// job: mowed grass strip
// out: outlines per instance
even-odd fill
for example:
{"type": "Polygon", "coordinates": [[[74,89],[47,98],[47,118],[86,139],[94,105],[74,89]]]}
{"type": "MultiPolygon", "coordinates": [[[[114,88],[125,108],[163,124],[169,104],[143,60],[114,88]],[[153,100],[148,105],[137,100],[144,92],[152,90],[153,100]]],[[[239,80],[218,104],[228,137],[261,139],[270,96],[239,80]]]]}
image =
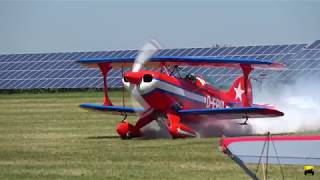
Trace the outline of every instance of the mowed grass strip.
{"type": "MultiPolygon", "coordinates": [[[[63,93],[19,94],[0,94],[0,179],[231,179],[249,179],[237,165],[219,150],[219,138],[195,139],[162,139],[144,140],[140,139],[120,140],[117,136],[115,129],[122,117],[87,111],[79,108],[79,103],[102,103],[103,92],[65,92],[63,93]]],[[[286,179],[303,179],[303,166],[283,166],[286,179]]],[[[269,169],[269,179],[281,179],[281,172],[279,166],[272,165],[269,169]]],[[[122,105],[122,97],[121,92],[110,92],[114,104],[122,105]]],[[[319,179],[316,167],[316,175],[307,179],[319,179]]],[[[130,105],[131,101],[126,95],[126,104],[130,105]]],[[[136,117],[130,117],[129,122],[135,122],[136,117]]],[[[251,165],[252,170],[257,166],[251,165]]]]}

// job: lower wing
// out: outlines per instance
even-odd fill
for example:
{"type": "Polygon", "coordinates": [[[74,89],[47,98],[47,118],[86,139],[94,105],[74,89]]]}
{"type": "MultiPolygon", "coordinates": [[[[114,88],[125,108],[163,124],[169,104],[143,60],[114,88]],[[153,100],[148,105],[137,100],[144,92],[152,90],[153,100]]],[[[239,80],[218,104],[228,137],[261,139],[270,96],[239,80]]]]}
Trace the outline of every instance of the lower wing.
{"type": "Polygon", "coordinates": [[[144,109],[142,108],[129,107],[123,106],[109,106],[94,104],[81,104],[80,107],[86,109],[90,110],[101,111],[112,114],[121,114],[126,113],[128,115],[135,115],[135,113],[139,113],[144,111],[144,109]]]}
{"type": "Polygon", "coordinates": [[[251,107],[242,107],[228,108],[200,109],[179,110],[178,113],[182,115],[197,115],[213,117],[217,119],[232,119],[253,118],[258,118],[275,117],[282,116],[285,114],[284,113],[275,109],[267,107],[258,106],[255,106],[251,107]]]}

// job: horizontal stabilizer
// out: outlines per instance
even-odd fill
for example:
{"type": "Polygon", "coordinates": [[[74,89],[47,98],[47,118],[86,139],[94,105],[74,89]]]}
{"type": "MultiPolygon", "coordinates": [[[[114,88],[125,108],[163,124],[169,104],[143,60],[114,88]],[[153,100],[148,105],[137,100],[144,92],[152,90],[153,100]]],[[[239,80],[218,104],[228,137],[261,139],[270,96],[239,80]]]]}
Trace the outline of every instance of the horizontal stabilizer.
{"type": "MultiPolygon", "coordinates": [[[[147,67],[159,67],[160,65],[165,66],[195,66],[218,67],[239,68],[243,65],[248,65],[255,69],[260,69],[281,70],[286,69],[286,66],[282,64],[269,61],[256,59],[252,58],[225,58],[202,56],[152,56],[149,60],[145,65],[147,67]]],[[[131,67],[134,62],[135,57],[107,57],[103,58],[89,58],[81,59],[77,62],[89,67],[94,67],[98,68],[100,63],[101,64],[105,63],[110,64],[111,68],[131,67]]]]}
{"type": "Polygon", "coordinates": [[[142,108],[138,108],[122,106],[109,106],[94,104],[81,104],[80,107],[85,109],[101,111],[106,112],[110,112],[111,114],[115,114],[128,113],[128,115],[135,115],[135,113],[139,113],[144,111],[144,109],[142,108]]]}
{"type": "Polygon", "coordinates": [[[244,163],[256,163],[254,164],[263,163],[277,164],[310,165],[320,165],[320,136],[274,136],[264,137],[258,136],[260,137],[243,137],[223,138],[221,141],[221,145],[223,152],[239,159],[244,163]]]}
{"type": "Polygon", "coordinates": [[[204,109],[196,109],[184,110],[180,110],[177,112],[183,115],[205,115],[217,118],[218,119],[225,119],[223,120],[232,119],[240,119],[248,117],[249,118],[258,118],[273,117],[284,116],[283,112],[279,111],[278,110],[266,107],[237,107],[233,108],[224,108],[204,109]]]}

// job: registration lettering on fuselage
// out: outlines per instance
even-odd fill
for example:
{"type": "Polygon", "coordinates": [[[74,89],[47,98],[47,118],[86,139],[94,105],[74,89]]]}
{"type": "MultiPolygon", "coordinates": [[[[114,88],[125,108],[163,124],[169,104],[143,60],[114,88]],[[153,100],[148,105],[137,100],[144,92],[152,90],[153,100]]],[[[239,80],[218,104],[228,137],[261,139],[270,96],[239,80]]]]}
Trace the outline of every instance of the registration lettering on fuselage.
{"type": "Polygon", "coordinates": [[[207,105],[206,103],[207,108],[224,108],[224,101],[221,100],[217,98],[209,96],[208,95],[206,99],[207,101],[207,105]]]}

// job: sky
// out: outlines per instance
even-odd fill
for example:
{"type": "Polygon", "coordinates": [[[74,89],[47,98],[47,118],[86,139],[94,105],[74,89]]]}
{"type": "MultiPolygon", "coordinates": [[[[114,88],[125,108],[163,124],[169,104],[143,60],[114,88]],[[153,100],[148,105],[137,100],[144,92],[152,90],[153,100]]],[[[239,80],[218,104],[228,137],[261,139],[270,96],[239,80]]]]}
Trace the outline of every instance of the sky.
{"type": "Polygon", "coordinates": [[[320,39],[320,1],[296,0],[264,1],[260,0],[254,1],[230,0],[220,1],[198,0],[190,1],[175,0],[171,1],[167,0],[159,1],[155,0],[143,1],[127,0],[109,1],[65,1],[61,0],[55,1],[0,0],[0,54],[15,53],[33,53],[111,50],[138,49],[149,39],[157,39],[164,48],[209,47],[215,44],[228,45],[260,45],[306,43],[311,43],[315,40],[320,39]]]}

